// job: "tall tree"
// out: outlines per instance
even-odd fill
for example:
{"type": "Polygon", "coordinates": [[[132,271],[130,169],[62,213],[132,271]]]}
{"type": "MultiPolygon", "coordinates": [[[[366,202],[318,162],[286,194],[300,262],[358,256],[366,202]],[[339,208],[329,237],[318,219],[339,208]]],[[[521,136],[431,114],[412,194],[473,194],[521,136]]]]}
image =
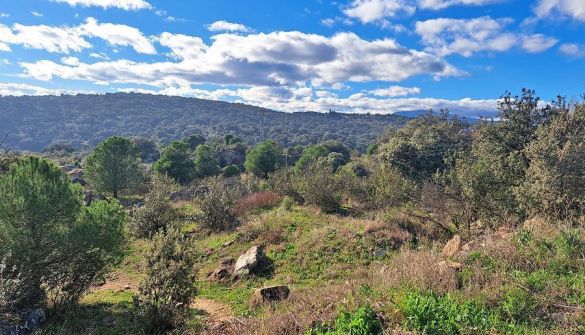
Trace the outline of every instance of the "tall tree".
{"type": "Polygon", "coordinates": [[[187,137],[183,140],[189,147],[191,150],[195,150],[198,146],[206,143],[206,140],[204,136],[198,134],[194,134],[187,137]]]}
{"type": "Polygon", "coordinates": [[[98,145],[89,156],[87,156],[84,163],[85,169],[85,176],[91,185],[98,191],[111,193],[116,199],[120,191],[129,189],[136,186],[141,182],[142,176],[140,155],[133,141],[123,137],[115,136],[107,139],[98,145]]]}
{"type": "Polygon", "coordinates": [[[195,151],[195,155],[194,159],[195,169],[198,177],[204,177],[218,174],[220,172],[220,168],[216,152],[214,148],[208,145],[199,145],[195,151]]]}
{"type": "Polygon", "coordinates": [[[180,141],[176,141],[169,144],[163,151],[159,160],[153,165],[153,169],[159,173],[165,175],[167,175],[180,183],[187,183],[191,181],[195,172],[193,161],[190,158],[190,147],[185,143],[180,141]]]}
{"type": "Polygon", "coordinates": [[[53,301],[75,302],[94,282],[119,253],[122,243],[122,227],[126,217],[122,208],[115,202],[109,203],[102,201],[95,202],[89,207],[82,206],[82,196],[80,187],[73,183],[52,163],[37,157],[28,157],[20,160],[11,166],[9,173],[0,176],[0,193],[3,197],[0,206],[0,259],[8,259],[8,268],[14,269],[12,273],[2,274],[20,278],[16,307],[30,306],[43,302],[47,291],[58,294],[53,297],[53,301]]]}
{"type": "Polygon", "coordinates": [[[267,141],[258,145],[250,150],[247,155],[246,160],[244,165],[247,171],[261,177],[267,178],[269,173],[274,171],[284,165],[284,157],[281,148],[273,141],[267,141]]]}

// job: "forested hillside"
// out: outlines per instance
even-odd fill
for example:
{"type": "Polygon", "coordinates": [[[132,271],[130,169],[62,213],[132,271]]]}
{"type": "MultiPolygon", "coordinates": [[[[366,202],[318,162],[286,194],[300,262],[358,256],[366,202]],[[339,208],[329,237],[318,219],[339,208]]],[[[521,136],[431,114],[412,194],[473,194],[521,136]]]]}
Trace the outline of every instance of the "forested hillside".
{"type": "Polygon", "coordinates": [[[101,95],[0,97],[0,134],[8,133],[7,145],[16,150],[40,151],[51,144],[67,144],[80,149],[90,148],[111,135],[135,136],[151,138],[162,144],[199,132],[208,138],[221,137],[229,133],[239,136],[246,142],[254,144],[271,138],[283,146],[306,145],[333,139],[341,140],[352,149],[363,150],[390,126],[404,123],[405,117],[388,115],[352,115],[337,113],[283,113],[248,105],[190,98],[127,93],[101,95]]]}

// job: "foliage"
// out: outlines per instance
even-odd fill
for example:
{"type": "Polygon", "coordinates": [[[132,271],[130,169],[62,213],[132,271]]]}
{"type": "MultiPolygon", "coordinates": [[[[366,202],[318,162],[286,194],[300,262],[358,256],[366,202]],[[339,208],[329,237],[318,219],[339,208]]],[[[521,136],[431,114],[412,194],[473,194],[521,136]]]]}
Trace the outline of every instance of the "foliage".
{"type": "Polygon", "coordinates": [[[446,111],[439,114],[429,113],[407,123],[404,127],[398,130],[390,130],[385,141],[380,146],[377,150],[383,161],[391,167],[398,170],[405,176],[419,182],[430,177],[437,172],[447,169],[445,158],[459,151],[464,150],[469,143],[469,133],[467,124],[455,117],[450,117],[446,111]]]}
{"type": "Polygon", "coordinates": [[[208,145],[200,144],[195,150],[194,160],[196,175],[199,177],[205,177],[215,175],[219,173],[220,169],[218,161],[216,152],[214,148],[208,145]]]}
{"type": "Polygon", "coordinates": [[[245,143],[256,144],[271,138],[283,147],[292,147],[298,144],[305,146],[331,139],[342,141],[350,148],[362,151],[391,125],[401,125],[407,118],[396,115],[378,115],[310,112],[298,113],[283,113],[257,107],[218,101],[133,93],[117,93],[102,95],[81,94],[69,96],[0,97],[0,108],[3,122],[0,122],[0,134],[11,133],[7,143],[13,150],[39,151],[55,141],[78,147],[92,147],[104,139],[113,135],[152,138],[163,145],[199,133],[207,138],[222,137],[226,134],[234,134],[242,138],[245,143]],[[261,117],[266,122],[258,122],[261,117]]]}
{"type": "Polygon", "coordinates": [[[308,204],[317,206],[323,211],[327,213],[334,213],[340,211],[341,207],[341,200],[344,183],[343,178],[339,175],[334,173],[330,165],[318,162],[307,165],[302,174],[296,175],[294,179],[294,186],[301,198],[308,204]]]}
{"type": "Polygon", "coordinates": [[[299,159],[296,163],[294,167],[297,173],[301,172],[306,166],[313,162],[316,162],[319,158],[324,157],[329,153],[327,148],[321,145],[315,145],[305,149],[299,159]]]}
{"type": "Polygon", "coordinates": [[[81,192],[57,167],[45,160],[35,157],[28,157],[20,160],[13,166],[8,174],[0,177],[0,191],[3,195],[3,200],[0,204],[0,240],[4,241],[0,247],[0,254],[13,278],[26,285],[26,289],[21,291],[24,295],[19,297],[15,307],[32,306],[43,303],[47,292],[52,293],[56,303],[73,303],[102,275],[109,265],[115,262],[122,244],[122,227],[126,217],[122,209],[115,201],[111,203],[95,202],[89,207],[82,207],[81,192]]]}
{"type": "Polygon", "coordinates": [[[193,152],[198,146],[206,143],[206,138],[203,136],[199,134],[193,134],[183,139],[183,143],[184,141],[189,147],[193,152]]]}
{"type": "Polygon", "coordinates": [[[259,177],[267,178],[269,173],[273,172],[284,165],[284,159],[282,149],[273,141],[266,141],[249,150],[244,165],[247,171],[259,177]]]}
{"type": "Polygon", "coordinates": [[[176,229],[171,229],[166,232],[159,231],[153,236],[151,249],[146,256],[146,271],[145,278],[140,287],[140,295],[135,301],[138,308],[137,315],[146,334],[161,334],[181,326],[183,322],[190,303],[196,292],[194,285],[196,277],[194,258],[192,250],[192,241],[185,237],[176,229]]]}
{"type": "Polygon", "coordinates": [[[382,325],[380,320],[371,306],[366,305],[353,312],[342,311],[336,320],[334,325],[330,327],[326,326],[320,326],[310,330],[305,335],[343,335],[347,334],[356,335],[375,335],[383,333],[382,325]]]}
{"type": "Polygon", "coordinates": [[[160,158],[160,154],[156,140],[149,138],[135,137],[133,140],[140,155],[142,162],[154,162],[160,158]]]}
{"type": "Polygon", "coordinates": [[[536,132],[536,138],[526,146],[524,151],[529,164],[524,181],[517,189],[520,204],[530,215],[543,215],[555,219],[577,218],[583,215],[585,210],[585,172],[583,168],[585,164],[585,105],[576,105],[573,112],[565,108],[547,124],[541,126],[536,132]]]}
{"type": "Polygon", "coordinates": [[[237,180],[233,178],[229,179],[225,179],[219,176],[206,178],[202,183],[200,187],[204,190],[198,196],[196,201],[199,206],[201,213],[199,218],[203,227],[216,232],[234,229],[237,220],[231,211],[234,206],[241,195],[241,186],[237,180]]]}
{"type": "Polygon", "coordinates": [[[240,174],[241,171],[240,170],[238,166],[234,164],[233,164],[226,166],[223,170],[223,176],[228,178],[230,177],[234,177],[240,174]]]}
{"type": "Polygon", "coordinates": [[[469,333],[480,334],[488,334],[497,324],[497,316],[484,307],[471,301],[460,303],[456,302],[450,295],[437,296],[432,293],[427,294],[416,291],[412,291],[406,293],[399,303],[399,307],[404,317],[404,324],[407,329],[419,331],[425,334],[434,335],[443,335],[469,333]]]}
{"type": "Polygon", "coordinates": [[[120,191],[130,189],[138,185],[142,178],[139,153],[133,141],[123,137],[115,136],[107,139],[94,148],[91,154],[85,158],[84,164],[85,170],[85,177],[94,188],[98,191],[112,193],[115,199],[120,191]]]}
{"type": "Polygon", "coordinates": [[[170,196],[174,189],[173,181],[163,176],[155,176],[152,182],[152,186],[150,191],[145,198],[144,205],[134,211],[130,229],[135,236],[142,238],[149,238],[159,231],[165,231],[175,224],[178,217],[178,213],[176,209],[171,206],[170,196]]]}
{"type": "Polygon", "coordinates": [[[172,178],[179,183],[187,183],[192,180],[195,172],[194,164],[189,155],[189,146],[183,142],[176,141],[171,143],[170,145],[164,148],[160,158],[153,166],[154,171],[172,178]]]}
{"type": "Polygon", "coordinates": [[[341,142],[330,140],[317,145],[306,148],[297,162],[295,163],[295,169],[298,174],[310,164],[318,161],[322,161],[330,165],[335,172],[340,167],[346,164],[350,161],[350,152],[341,142]]]}

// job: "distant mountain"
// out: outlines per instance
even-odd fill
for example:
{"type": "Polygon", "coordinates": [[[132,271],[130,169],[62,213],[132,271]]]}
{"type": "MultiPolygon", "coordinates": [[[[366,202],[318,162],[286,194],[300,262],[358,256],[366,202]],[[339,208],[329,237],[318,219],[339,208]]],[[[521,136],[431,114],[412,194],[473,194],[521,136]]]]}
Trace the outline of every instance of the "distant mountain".
{"type": "Polygon", "coordinates": [[[84,149],[90,148],[105,138],[116,135],[152,138],[163,144],[198,132],[209,138],[233,134],[242,138],[251,145],[267,139],[273,139],[283,146],[308,145],[331,139],[338,139],[353,149],[363,150],[390,126],[401,126],[408,118],[398,115],[374,115],[331,113],[284,113],[262,108],[241,104],[191,98],[131,93],[116,93],[100,95],[0,97],[0,135],[9,134],[7,143],[12,149],[21,150],[39,151],[52,144],[65,144],[84,149]]]}
{"type": "MultiPolygon", "coordinates": [[[[493,111],[486,111],[484,112],[475,112],[476,115],[481,115],[481,117],[477,116],[470,117],[461,115],[458,113],[450,113],[453,117],[457,117],[471,124],[477,123],[483,118],[494,118],[497,116],[497,112],[493,111]]],[[[393,114],[396,115],[405,117],[410,118],[415,118],[430,112],[427,110],[416,110],[414,111],[400,111],[393,114]]],[[[434,112],[437,113],[439,112],[434,112]]]]}

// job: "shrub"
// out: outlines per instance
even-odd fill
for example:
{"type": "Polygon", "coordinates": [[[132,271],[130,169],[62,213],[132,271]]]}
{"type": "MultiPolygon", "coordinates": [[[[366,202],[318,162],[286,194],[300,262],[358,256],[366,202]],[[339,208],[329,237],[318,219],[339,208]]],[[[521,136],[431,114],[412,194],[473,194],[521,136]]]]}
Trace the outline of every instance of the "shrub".
{"type": "Polygon", "coordinates": [[[336,320],[334,325],[330,326],[326,326],[322,325],[308,331],[305,335],[343,335],[347,334],[356,335],[375,335],[383,333],[382,323],[371,306],[366,305],[353,312],[342,311],[336,320]]]}
{"type": "Polygon", "coordinates": [[[276,205],[281,199],[277,194],[267,191],[259,192],[246,195],[238,201],[234,207],[231,211],[233,215],[238,216],[242,215],[253,210],[269,207],[276,205]]]}
{"type": "Polygon", "coordinates": [[[323,211],[327,213],[331,213],[338,212],[341,208],[341,201],[343,186],[343,182],[341,178],[333,172],[330,166],[324,164],[312,163],[304,169],[302,173],[295,178],[295,185],[299,194],[306,203],[317,206],[323,211]]]}
{"type": "Polygon", "coordinates": [[[284,158],[282,149],[273,141],[267,141],[260,144],[253,148],[247,153],[246,160],[244,164],[246,171],[260,177],[267,178],[269,173],[273,172],[284,165],[284,158]]]}
{"type": "Polygon", "coordinates": [[[513,287],[508,289],[503,298],[500,304],[503,315],[510,321],[516,323],[521,323],[528,320],[535,309],[536,305],[531,293],[523,289],[517,287],[513,287]]]}
{"type": "Polygon", "coordinates": [[[160,230],[166,231],[177,219],[178,215],[177,210],[171,206],[170,196],[174,187],[172,180],[163,176],[156,176],[153,181],[151,190],[147,195],[143,206],[135,210],[133,218],[130,227],[131,232],[136,236],[142,238],[149,238],[155,233],[160,230]]]}
{"type": "Polygon", "coordinates": [[[229,179],[225,179],[222,177],[217,176],[205,179],[201,185],[204,190],[197,198],[197,202],[201,210],[201,214],[199,218],[202,224],[202,226],[216,232],[233,229],[236,225],[236,219],[231,210],[242,193],[241,186],[237,180],[233,178],[229,179]]]}
{"type": "Polygon", "coordinates": [[[194,267],[195,258],[192,249],[192,241],[182,236],[178,229],[170,229],[166,233],[159,231],[153,237],[152,247],[146,256],[146,276],[140,287],[140,296],[134,299],[137,309],[137,316],[146,334],[161,334],[181,326],[190,303],[196,292],[194,285],[196,274],[194,267]]]}
{"type": "Polygon", "coordinates": [[[223,176],[228,178],[230,177],[234,177],[240,174],[240,170],[238,166],[234,164],[233,164],[226,166],[223,170],[223,176]]]}
{"type": "Polygon", "coordinates": [[[194,163],[190,158],[190,149],[188,145],[183,142],[176,141],[171,143],[163,149],[160,159],[153,165],[153,170],[160,174],[168,176],[180,183],[187,183],[191,181],[195,173],[195,167],[194,163]]]}

